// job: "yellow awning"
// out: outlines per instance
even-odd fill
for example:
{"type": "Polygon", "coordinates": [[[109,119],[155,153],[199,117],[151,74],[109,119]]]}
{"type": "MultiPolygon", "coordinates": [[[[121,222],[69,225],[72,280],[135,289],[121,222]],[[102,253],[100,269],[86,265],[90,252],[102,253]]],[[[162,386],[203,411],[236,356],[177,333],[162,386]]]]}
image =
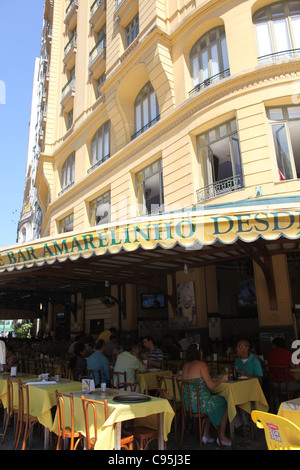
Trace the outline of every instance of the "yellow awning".
{"type": "Polygon", "coordinates": [[[85,231],[73,232],[58,235],[54,238],[50,237],[36,240],[28,243],[20,244],[5,248],[0,251],[0,272],[9,271],[58,262],[62,262],[68,259],[88,258],[94,255],[100,256],[106,253],[118,253],[122,250],[132,252],[141,247],[145,250],[152,250],[159,246],[167,250],[177,245],[192,249],[199,249],[204,245],[211,245],[218,241],[227,244],[232,244],[238,239],[250,243],[261,237],[266,240],[275,240],[283,236],[289,239],[298,239],[300,234],[300,200],[294,198],[283,202],[276,200],[276,204],[272,203],[259,204],[250,202],[246,204],[234,205],[228,207],[218,206],[205,208],[144,218],[124,222],[117,225],[112,223],[91,228],[85,231]]]}

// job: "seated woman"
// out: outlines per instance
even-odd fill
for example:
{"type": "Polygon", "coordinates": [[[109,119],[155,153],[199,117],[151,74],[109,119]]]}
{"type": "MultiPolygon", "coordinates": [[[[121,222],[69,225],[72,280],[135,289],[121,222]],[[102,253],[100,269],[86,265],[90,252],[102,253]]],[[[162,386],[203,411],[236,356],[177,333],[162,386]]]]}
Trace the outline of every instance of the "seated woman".
{"type": "MultiPolygon", "coordinates": [[[[228,419],[228,414],[227,403],[225,399],[218,395],[211,395],[209,389],[212,389],[224,382],[228,381],[228,375],[223,376],[217,380],[212,380],[207,366],[202,360],[202,352],[199,344],[193,342],[186,351],[186,362],[184,365],[182,372],[182,379],[198,382],[200,393],[200,402],[201,412],[209,417],[205,422],[202,440],[204,443],[213,442],[213,440],[210,435],[210,430],[211,422],[215,427],[220,425],[220,435],[223,446],[230,446],[231,442],[225,435],[225,431],[228,419]]],[[[195,395],[196,391],[196,386],[195,388],[193,401],[193,390],[190,391],[192,402],[192,406],[197,407],[197,399],[195,395]]],[[[188,391],[183,389],[184,400],[187,405],[188,402],[188,391]]],[[[199,410],[195,409],[195,413],[199,410]]]]}

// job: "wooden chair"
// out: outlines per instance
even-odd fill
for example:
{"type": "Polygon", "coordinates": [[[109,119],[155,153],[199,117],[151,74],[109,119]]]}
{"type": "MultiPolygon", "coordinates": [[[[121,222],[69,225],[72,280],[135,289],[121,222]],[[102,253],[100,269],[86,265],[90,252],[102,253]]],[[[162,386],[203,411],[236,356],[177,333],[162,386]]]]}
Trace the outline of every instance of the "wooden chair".
{"type": "MultiPolygon", "coordinates": [[[[207,415],[201,412],[200,401],[200,394],[199,385],[197,381],[185,380],[176,379],[180,392],[182,407],[181,405],[182,415],[182,429],[181,434],[180,449],[182,448],[184,436],[186,419],[195,420],[195,418],[198,422],[198,426],[200,447],[201,451],[203,447],[202,442],[203,431],[205,422],[208,418],[207,415]],[[191,392],[191,386],[196,388],[195,392],[197,407],[196,413],[192,405],[191,392]],[[186,392],[186,399],[184,399],[184,389],[186,392]]],[[[222,447],[219,425],[216,428],[220,445],[221,449],[222,447]]]]}
{"type": "Polygon", "coordinates": [[[101,374],[101,370],[97,369],[96,370],[90,369],[89,370],[88,368],[87,373],[94,381],[96,386],[97,382],[99,387],[100,386],[102,381],[101,374]],[[99,381],[98,383],[97,379],[98,377],[99,381]]]}
{"type": "MultiPolygon", "coordinates": [[[[132,433],[134,437],[134,440],[139,451],[140,450],[148,450],[149,444],[154,440],[158,439],[158,429],[153,429],[149,427],[140,425],[141,426],[135,426],[133,423],[133,426],[123,430],[124,435],[128,435],[132,433]]],[[[168,395],[169,393],[167,389],[158,387],[154,389],[152,388],[150,389],[146,388],[147,395],[152,391],[152,395],[158,396],[162,398],[168,399],[168,395]]],[[[167,449],[165,441],[165,450],[167,449]]]]}
{"type": "Polygon", "coordinates": [[[112,373],[112,381],[111,379],[112,388],[120,388],[119,384],[127,382],[127,380],[126,371],[122,372],[114,371],[112,373]],[[116,378],[116,382],[115,380],[116,378]]]}
{"type": "Polygon", "coordinates": [[[286,368],[284,366],[274,365],[268,365],[268,379],[270,388],[271,410],[274,411],[276,410],[278,403],[276,405],[276,396],[279,402],[289,400],[293,398],[297,390],[290,390],[288,381],[286,368]]]}
{"type": "Polygon", "coordinates": [[[157,375],[158,386],[169,390],[169,394],[168,399],[175,413],[174,418],[174,424],[175,429],[174,431],[175,437],[175,441],[177,444],[178,424],[179,417],[181,410],[181,406],[180,393],[177,384],[175,375],[165,376],[161,376],[157,375]]]}
{"type": "Polygon", "coordinates": [[[61,393],[56,390],[57,411],[58,433],[58,438],[56,450],[60,450],[62,442],[66,439],[70,439],[70,450],[76,450],[79,443],[84,437],[80,432],[76,432],[74,428],[74,410],[73,393],[65,394],[61,393]],[[66,427],[65,416],[66,401],[68,401],[70,411],[71,421],[71,425],[66,427]]]}
{"type": "Polygon", "coordinates": [[[22,432],[24,426],[24,435],[23,439],[22,450],[25,450],[27,440],[30,436],[30,433],[34,425],[39,423],[38,418],[30,414],[30,400],[29,389],[28,385],[24,385],[20,380],[18,383],[18,395],[19,401],[18,408],[16,436],[14,449],[17,450],[22,432]]]}
{"type": "MultiPolygon", "coordinates": [[[[7,413],[5,427],[1,443],[3,444],[3,443],[5,439],[8,427],[12,418],[17,418],[18,414],[18,409],[13,407],[14,397],[13,388],[13,384],[12,382],[9,378],[7,381],[7,413]]],[[[15,442],[16,440],[16,432],[15,434],[15,442]]]]}
{"type": "MultiPolygon", "coordinates": [[[[106,421],[108,418],[108,408],[107,399],[100,401],[88,399],[84,396],[81,397],[82,401],[85,421],[86,437],[86,450],[93,450],[98,438],[98,434],[97,415],[96,406],[104,406],[104,420],[106,421]],[[91,425],[93,426],[95,435],[91,439],[90,434],[91,425]],[[93,424],[91,424],[90,416],[89,412],[89,408],[92,408],[93,424]]],[[[121,449],[128,450],[133,450],[133,435],[129,435],[121,439],[121,449]]]]}

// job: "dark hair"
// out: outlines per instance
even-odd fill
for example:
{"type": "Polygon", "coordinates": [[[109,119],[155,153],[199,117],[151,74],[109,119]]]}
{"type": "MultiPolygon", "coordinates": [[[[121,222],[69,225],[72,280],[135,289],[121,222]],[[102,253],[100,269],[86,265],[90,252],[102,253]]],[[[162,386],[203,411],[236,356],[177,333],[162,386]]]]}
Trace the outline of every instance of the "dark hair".
{"type": "Polygon", "coordinates": [[[102,348],[102,347],[105,343],[106,342],[102,339],[100,339],[96,342],[95,347],[95,349],[98,350],[102,348]]]}
{"type": "Polygon", "coordinates": [[[277,337],[273,339],[272,344],[277,347],[282,348],[286,348],[286,342],[284,338],[280,337],[277,337]]]}
{"type": "Polygon", "coordinates": [[[187,349],[185,354],[185,358],[187,362],[191,362],[194,360],[201,360],[201,349],[199,344],[197,343],[192,343],[187,349]]]}
{"type": "Polygon", "coordinates": [[[75,356],[78,356],[85,348],[85,344],[78,342],[77,342],[74,347],[74,352],[75,356]]]}

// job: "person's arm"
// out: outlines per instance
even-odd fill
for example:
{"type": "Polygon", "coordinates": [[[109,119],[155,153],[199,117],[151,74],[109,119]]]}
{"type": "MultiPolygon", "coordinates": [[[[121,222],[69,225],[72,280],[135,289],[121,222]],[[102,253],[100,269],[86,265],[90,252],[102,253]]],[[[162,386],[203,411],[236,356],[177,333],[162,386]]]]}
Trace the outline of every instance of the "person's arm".
{"type": "Polygon", "coordinates": [[[224,375],[218,379],[216,380],[212,380],[207,364],[206,364],[203,362],[201,362],[200,365],[200,369],[201,375],[204,380],[206,384],[209,389],[213,389],[222,383],[227,382],[228,380],[228,375],[224,375]]]}

